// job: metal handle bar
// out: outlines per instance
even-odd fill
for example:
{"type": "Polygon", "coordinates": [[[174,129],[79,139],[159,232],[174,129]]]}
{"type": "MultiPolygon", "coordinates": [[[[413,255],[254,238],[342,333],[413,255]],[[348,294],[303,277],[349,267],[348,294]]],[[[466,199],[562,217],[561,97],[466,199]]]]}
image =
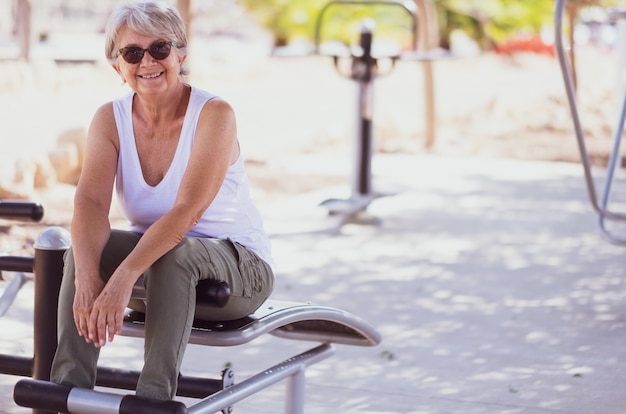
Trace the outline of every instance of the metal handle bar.
{"type": "Polygon", "coordinates": [[[15,275],[9,283],[0,297],[0,317],[4,316],[8,310],[14,302],[20,290],[27,281],[32,280],[32,277],[30,278],[23,273],[19,272],[20,273],[15,273],[15,275]]]}
{"type": "Polygon", "coordinates": [[[617,21],[617,20],[626,18],[626,10],[616,9],[608,9],[607,12],[609,20],[613,21],[617,21]]]}
{"type": "Polygon", "coordinates": [[[412,50],[417,51],[417,28],[418,24],[417,17],[417,9],[415,3],[411,1],[378,0],[333,0],[326,4],[322,9],[318,15],[315,28],[315,46],[314,53],[320,54],[319,50],[322,21],[325,14],[332,6],[339,5],[346,5],[350,6],[361,5],[375,5],[396,6],[401,8],[407,12],[410,16],[413,24],[412,27],[412,50]]]}
{"type": "Polygon", "coordinates": [[[0,200],[0,218],[13,219],[28,219],[36,222],[42,220],[44,213],[43,207],[40,204],[31,202],[18,201],[0,200]]]}
{"type": "Polygon", "coordinates": [[[593,178],[592,169],[584,137],[576,102],[576,94],[573,82],[573,77],[570,64],[566,55],[563,39],[563,17],[566,0],[556,0],[554,21],[555,27],[555,47],[561,69],[570,108],[583,169],[589,197],[593,209],[599,214],[600,226],[602,233],[611,243],[626,245],[626,239],[612,235],[606,228],[603,220],[626,221],[626,214],[610,211],[607,208],[611,185],[618,159],[620,142],[626,116],[626,95],[624,100],[618,126],[616,130],[614,147],[610,157],[607,169],[607,178],[601,204],[598,201],[598,197],[593,178]]]}
{"type": "Polygon", "coordinates": [[[34,261],[33,257],[15,256],[10,256],[0,255],[0,271],[17,272],[21,272],[32,273],[34,266],[34,261]]]}

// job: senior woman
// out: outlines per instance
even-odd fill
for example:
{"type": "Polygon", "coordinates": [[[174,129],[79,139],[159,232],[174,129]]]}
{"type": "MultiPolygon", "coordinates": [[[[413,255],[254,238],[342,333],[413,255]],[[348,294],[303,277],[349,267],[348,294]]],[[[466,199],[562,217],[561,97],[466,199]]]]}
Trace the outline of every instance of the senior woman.
{"type": "Polygon", "coordinates": [[[84,167],[76,190],[71,230],[73,247],[67,252],[59,303],[59,340],[51,374],[52,382],[76,387],[94,388],[99,349],[121,332],[124,313],[136,282],[143,274],[146,287],[144,364],[136,390],[137,395],[161,399],[172,399],[176,393],[178,375],[194,316],[196,286],[199,280],[212,279],[228,282],[232,295],[225,308],[205,309],[204,317],[219,320],[237,319],[254,312],[269,296],[274,283],[268,237],[264,232],[260,215],[251,200],[238,140],[233,110],[225,101],[182,81],[187,43],[184,24],[177,10],[167,2],[143,1],[123,4],[112,13],[106,28],[106,55],[115,70],[133,91],[98,108],[90,125],[84,167]],[[121,210],[129,222],[130,230],[112,230],[108,217],[114,185],[121,210]]]}

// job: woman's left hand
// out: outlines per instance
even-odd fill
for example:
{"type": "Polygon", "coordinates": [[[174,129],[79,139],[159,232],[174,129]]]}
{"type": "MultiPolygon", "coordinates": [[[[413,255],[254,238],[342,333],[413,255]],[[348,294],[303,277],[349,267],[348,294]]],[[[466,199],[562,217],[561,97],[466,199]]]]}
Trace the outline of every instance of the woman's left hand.
{"type": "Polygon", "coordinates": [[[133,284],[129,283],[115,281],[113,276],[108,282],[94,303],[90,316],[88,326],[89,338],[97,348],[105,345],[107,341],[112,343],[114,336],[121,333],[124,315],[124,312],[132,294],[133,284]]]}

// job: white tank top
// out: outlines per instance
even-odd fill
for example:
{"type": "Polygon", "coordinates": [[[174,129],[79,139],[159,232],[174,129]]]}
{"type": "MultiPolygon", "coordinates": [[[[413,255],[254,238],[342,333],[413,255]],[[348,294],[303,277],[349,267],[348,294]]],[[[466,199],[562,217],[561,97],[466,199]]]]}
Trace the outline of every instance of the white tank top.
{"type": "MultiPolygon", "coordinates": [[[[121,212],[128,221],[132,231],[144,233],[150,225],[172,208],[191,153],[200,112],[204,104],[215,97],[210,93],[191,87],[190,97],[175,155],[169,168],[162,180],[155,186],[151,186],[145,182],[138,157],[132,121],[132,106],[134,91],[114,101],[113,104],[120,145],[116,179],[116,189],[121,212]]],[[[229,168],[220,190],[197,224],[188,232],[187,236],[227,239],[240,243],[253,251],[268,263],[272,265],[269,240],[263,229],[261,216],[251,200],[247,176],[245,172],[242,154],[238,158],[229,168]]]]}

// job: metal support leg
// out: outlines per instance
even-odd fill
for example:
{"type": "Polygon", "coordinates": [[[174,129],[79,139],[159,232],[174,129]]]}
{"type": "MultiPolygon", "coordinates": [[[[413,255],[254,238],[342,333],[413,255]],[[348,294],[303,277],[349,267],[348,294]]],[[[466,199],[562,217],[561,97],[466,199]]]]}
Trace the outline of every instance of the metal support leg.
{"type": "MultiPolygon", "coordinates": [[[[52,362],[56,350],[57,340],[57,317],[58,295],[62,278],[63,266],[63,254],[71,246],[69,233],[61,227],[51,227],[44,230],[38,237],[35,243],[34,268],[35,283],[34,320],[34,350],[33,379],[49,381],[52,362]]],[[[39,410],[33,410],[33,414],[48,414],[51,412],[39,410]]]]}
{"type": "Polygon", "coordinates": [[[287,387],[287,392],[285,410],[285,414],[303,414],[304,401],[305,397],[305,370],[304,367],[296,371],[292,376],[288,378],[287,387]]]}

